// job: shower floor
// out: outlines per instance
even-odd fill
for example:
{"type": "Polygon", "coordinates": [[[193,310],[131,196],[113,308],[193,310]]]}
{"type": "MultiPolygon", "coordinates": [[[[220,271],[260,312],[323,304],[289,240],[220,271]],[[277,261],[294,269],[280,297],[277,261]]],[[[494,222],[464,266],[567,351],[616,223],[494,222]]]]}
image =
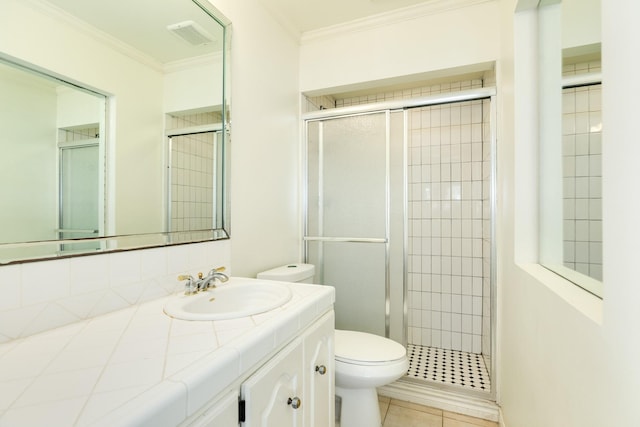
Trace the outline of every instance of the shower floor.
{"type": "Polygon", "coordinates": [[[443,349],[431,347],[425,347],[418,345],[408,344],[407,351],[410,363],[406,377],[462,387],[466,389],[480,391],[490,391],[490,377],[483,358],[481,354],[468,353],[460,351],[443,349]]]}

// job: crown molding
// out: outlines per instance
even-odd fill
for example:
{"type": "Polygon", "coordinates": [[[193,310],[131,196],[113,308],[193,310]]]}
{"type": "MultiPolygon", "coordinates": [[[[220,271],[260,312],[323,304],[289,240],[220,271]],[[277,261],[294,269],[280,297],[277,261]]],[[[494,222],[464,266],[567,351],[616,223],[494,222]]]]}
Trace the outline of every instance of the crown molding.
{"type": "Polygon", "coordinates": [[[174,61],[164,64],[163,69],[164,73],[168,73],[180,71],[186,69],[198,67],[205,66],[213,64],[222,64],[223,59],[223,55],[222,51],[218,51],[213,53],[174,61]]]}
{"type": "Polygon", "coordinates": [[[456,9],[468,7],[484,3],[493,2],[497,0],[430,0],[419,4],[351,21],[341,24],[334,25],[316,30],[304,32],[301,37],[301,45],[336,37],[342,35],[357,32],[365,31],[409,20],[417,19],[422,17],[456,9]]]}
{"type": "Polygon", "coordinates": [[[159,72],[163,72],[163,66],[160,62],[148,55],[110,35],[90,25],[84,21],[69,13],[49,3],[38,0],[24,0],[34,9],[58,21],[62,21],[64,24],[69,26],[95,40],[130,58],[159,72]]]}

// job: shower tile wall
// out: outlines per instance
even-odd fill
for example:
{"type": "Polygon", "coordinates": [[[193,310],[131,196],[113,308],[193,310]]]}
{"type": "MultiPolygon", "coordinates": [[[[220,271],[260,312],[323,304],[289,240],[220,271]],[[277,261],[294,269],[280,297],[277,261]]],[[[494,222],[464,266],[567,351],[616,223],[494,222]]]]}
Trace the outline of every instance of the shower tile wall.
{"type": "Polygon", "coordinates": [[[451,82],[400,90],[392,90],[379,93],[340,99],[335,99],[335,106],[339,108],[342,107],[386,101],[403,99],[407,99],[424,96],[461,91],[483,87],[483,80],[492,79],[492,76],[488,75],[480,79],[475,79],[451,82]]]}
{"type": "MultiPolygon", "coordinates": [[[[594,85],[563,90],[563,198],[563,218],[564,264],[568,267],[598,280],[602,280],[602,207],[601,132],[602,128],[601,111],[601,85],[594,85]]],[[[564,66],[564,76],[590,72],[600,72],[600,62],[591,62],[564,66]]]]}
{"type": "Polygon", "coordinates": [[[322,110],[325,109],[335,108],[336,102],[334,98],[330,96],[324,96],[310,97],[302,96],[302,112],[304,113],[322,110]]]}
{"type": "MultiPolygon", "coordinates": [[[[180,231],[199,230],[213,228],[213,176],[214,134],[211,132],[174,137],[172,141],[172,167],[171,188],[172,200],[171,231],[180,231]]],[[[184,116],[167,116],[167,124],[170,129],[176,129],[220,122],[220,115],[216,113],[201,113],[184,116]]]]}
{"type": "Polygon", "coordinates": [[[73,129],[58,129],[58,143],[64,142],[83,141],[89,139],[94,139],[99,137],[99,127],[89,127],[91,128],[73,129]]]}
{"type": "Polygon", "coordinates": [[[410,128],[408,169],[409,191],[409,264],[408,268],[409,308],[409,343],[475,353],[489,353],[489,309],[490,237],[489,204],[490,144],[485,124],[489,107],[488,101],[473,101],[462,103],[428,107],[412,110],[409,117],[410,128]]]}

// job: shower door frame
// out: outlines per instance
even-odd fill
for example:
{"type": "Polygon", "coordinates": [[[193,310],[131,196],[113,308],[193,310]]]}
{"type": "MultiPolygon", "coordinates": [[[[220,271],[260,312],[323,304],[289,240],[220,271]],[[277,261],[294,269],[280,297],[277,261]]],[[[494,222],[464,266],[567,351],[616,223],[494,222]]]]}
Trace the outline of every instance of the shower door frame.
{"type": "MultiPolygon", "coordinates": [[[[389,268],[390,192],[389,150],[390,142],[390,117],[393,112],[403,111],[404,116],[403,137],[403,228],[403,346],[408,343],[408,310],[407,306],[408,290],[408,169],[407,161],[408,153],[408,109],[469,101],[490,99],[490,177],[489,181],[490,229],[490,294],[490,337],[491,359],[490,378],[492,386],[489,393],[481,392],[482,395],[489,395],[491,400],[496,400],[497,369],[496,365],[497,303],[497,278],[496,221],[497,205],[496,201],[497,191],[497,108],[496,104],[497,92],[495,87],[486,87],[451,93],[440,94],[403,100],[398,100],[352,106],[342,108],[328,109],[302,114],[304,136],[303,141],[301,184],[302,242],[302,250],[304,261],[308,260],[308,242],[315,241],[385,243],[385,331],[388,338],[390,329],[390,272],[389,268]],[[308,236],[308,139],[309,123],[312,122],[374,113],[386,113],[386,202],[386,235],[384,239],[345,238],[308,236]]],[[[322,126],[320,126],[320,141],[322,141],[322,126]]]]}
{"type": "MultiPolygon", "coordinates": [[[[386,337],[390,337],[390,217],[390,149],[391,137],[390,132],[392,111],[388,109],[373,110],[320,118],[304,118],[304,125],[305,136],[304,141],[303,164],[303,195],[302,199],[303,225],[303,257],[306,263],[308,259],[308,242],[331,242],[377,244],[384,244],[385,250],[385,332],[386,337]],[[380,114],[385,113],[385,236],[381,238],[351,237],[340,237],[308,236],[308,195],[306,183],[308,179],[308,122],[319,122],[319,150],[320,154],[319,163],[320,175],[318,193],[322,198],[323,190],[323,178],[322,174],[323,156],[323,120],[339,119],[358,116],[380,114]]],[[[323,232],[323,206],[320,201],[319,205],[318,226],[321,235],[323,232]]],[[[406,318],[406,306],[402,311],[406,318]]],[[[406,330],[402,339],[406,342],[406,330]]]]}

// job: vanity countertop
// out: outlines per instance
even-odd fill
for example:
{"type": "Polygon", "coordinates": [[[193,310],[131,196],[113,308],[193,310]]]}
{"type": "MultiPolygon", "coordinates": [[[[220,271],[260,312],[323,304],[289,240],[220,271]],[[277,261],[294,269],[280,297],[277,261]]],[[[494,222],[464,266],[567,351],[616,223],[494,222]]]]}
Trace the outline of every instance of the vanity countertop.
{"type": "Polygon", "coordinates": [[[239,319],[211,321],[187,321],[171,318],[163,313],[163,307],[169,297],[163,298],[25,338],[0,345],[0,427],[45,426],[176,426],[253,368],[257,364],[293,338],[331,308],[334,302],[334,288],[326,286],[288,283],[293,295],[291,300],[283,306],[268,312],[239,319]]]}

